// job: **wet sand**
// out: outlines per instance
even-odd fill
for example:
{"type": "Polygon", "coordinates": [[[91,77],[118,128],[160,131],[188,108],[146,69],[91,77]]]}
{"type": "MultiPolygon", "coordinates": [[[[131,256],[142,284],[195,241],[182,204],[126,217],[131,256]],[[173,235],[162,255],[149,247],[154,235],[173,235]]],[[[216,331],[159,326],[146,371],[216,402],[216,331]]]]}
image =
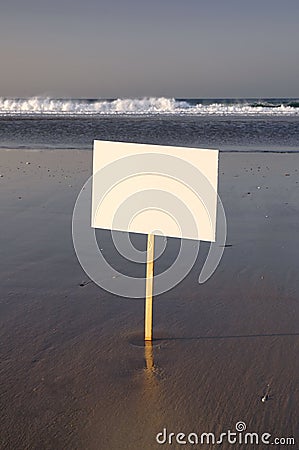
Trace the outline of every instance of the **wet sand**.
{"type": "MultiPolygon", "coordinates": [[[[91,173],[92,153],[88,151],[58,150],[44,151],[0,150],[1,252],[0,288],[1,328],[1,449],[37,449],[132,450],[166,448],[215,448],[211,443],[203,445],[157,444],[155,435],[166,428],[168,433],[214,432],[218,437],[221,432],[234,431],[236,422],[244,421],[248,432],[271,433],[271,442],[276,437],[294,437],[297,442],[292,446],[273,445],[274,448],[299,448],[299,358],[299,279],[298,274],[299,154],[249,153],[221,153],[219,191],[225,208],[228,225],[227,247],[220,265],[211,279],[202,286],[196,281],[208,246],[203,244],[202,254],[187,278],[174,289],[156,298],[154,304],[154,344],[152,348],[142,347],[143,301],[117,298],[91,283],[79,286],[89,280],[78,263],[72,244],[71,221],[74,204],[80,189],[91,173]],[[267,402],[260,401],[267,394],[267,402]]],[[[234,445],[224,442],[220,448],[270,448],[265,445],[234,445]]],[[[107,239],[107,251],[113,251],[107,239]]]]}

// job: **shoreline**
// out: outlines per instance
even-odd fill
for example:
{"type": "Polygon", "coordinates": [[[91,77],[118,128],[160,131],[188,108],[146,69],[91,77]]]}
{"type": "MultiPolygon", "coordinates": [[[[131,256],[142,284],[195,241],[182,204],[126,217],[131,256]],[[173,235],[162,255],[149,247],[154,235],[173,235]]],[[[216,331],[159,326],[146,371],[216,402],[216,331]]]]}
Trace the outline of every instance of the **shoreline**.
{"type": "MultiPolygon", "coordinates": [[[[165,428],[176,433],[196,431],[218,433],[233,430],[237,422],[244,421],[249,432],[269,433],[273,436],[293,436],[298,441],[299,389],[298,385],[299,317],[297,264],[298,260],[299,154],[220,152],[219,191],[226,213],[228,225],[227,247],[216,273],[202,286],[196,281],[208,247],[202,242],[203,253],[188,276],[176,288],[154,299],[154,345],[149,353],[139,344],[143,328],[143,301],[115,297],[92,283],[79,286],[88,279],[75,256],[71,235],[71,216],[78,193],[91,173],[92,152],[79,150],[0,150],[1,245],[2,257],[0,264],[1,305],[0,336],[2,344],[1,369],[1,428],[0,441],[2,448],[24,450],[30,448],[82,450],[160,448],[154,437],[165,428]],[[262,403],[261,398],[269,391],[269,401],[262,403]]],[[[114,258],[112,243],[104,231],[100,234],[108,257],[114,258]]],[[[135,269],[121,261],[119,266],[134,273],[135,269]]]]}
{"type": "MultiPolygon", "coordinates": [[[[241,151],[239,146],[230,146],[230,147],[219,149],[219,154],[226,154],[233,153],[258,154],[260,153],[265,154],[299,154],[299,147],[294,147],[291,150],[290,147],[279,147],[274,148],[272,145],[270,150],[259,148],[251,148],[244,146],[241,151]]],[[[92,152],[94,148],[90,147],[83,148],[61,147],[35,147],[0,147],[0,151],[22,151],[33,152],[56,151],[64,151],[68,152],[75,151],[92,152]]],[[[216,147],[199,147],[202,148],[214,150],[216,147]]],[[[267,148],[266,144],[264,148],[267,148]]],[[[198,147],[194,147],[195,150],[198,147]]]]}

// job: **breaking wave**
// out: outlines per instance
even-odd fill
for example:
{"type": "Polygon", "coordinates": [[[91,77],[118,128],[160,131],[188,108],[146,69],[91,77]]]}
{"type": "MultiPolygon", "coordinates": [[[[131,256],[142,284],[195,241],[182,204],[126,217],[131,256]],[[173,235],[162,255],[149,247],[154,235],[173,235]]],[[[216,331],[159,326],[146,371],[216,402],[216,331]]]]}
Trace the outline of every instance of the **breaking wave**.
{"type": "Polygon", "coordinates": [[[299,116],[299,100],[295,99],[253,100],[213,100],[162,98],[141,98],[104,100],[100,99],[59,99],[44,97],[20,98],[0,98],[0,116],[4,117],[17,116],[85,116],[144,115],[148,116],[155,115],[166,115],[215,116],[256,116],[260,115],[271,116],[299,116]]]}

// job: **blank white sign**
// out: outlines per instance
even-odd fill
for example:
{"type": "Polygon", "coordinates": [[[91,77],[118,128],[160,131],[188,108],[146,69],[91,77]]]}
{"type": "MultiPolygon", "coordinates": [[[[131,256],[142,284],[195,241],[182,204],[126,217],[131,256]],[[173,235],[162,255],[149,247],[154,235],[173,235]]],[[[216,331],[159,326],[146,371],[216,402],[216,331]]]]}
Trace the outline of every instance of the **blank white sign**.
{"type": "Polygon", "coordinates": [[[211,241],[215,241],[216,224],[217,191],[218,169],[218,150],[126,143],[95,140],[93,151],[93,172],[91,226],[95,228],[150,234],[150,233],[172,237],[211,241]]]}

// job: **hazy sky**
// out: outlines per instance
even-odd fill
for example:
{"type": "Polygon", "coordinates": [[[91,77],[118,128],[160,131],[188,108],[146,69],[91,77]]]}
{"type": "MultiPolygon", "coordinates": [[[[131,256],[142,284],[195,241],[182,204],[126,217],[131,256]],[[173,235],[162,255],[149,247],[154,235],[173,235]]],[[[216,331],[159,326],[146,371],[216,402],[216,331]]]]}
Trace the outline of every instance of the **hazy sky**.
{"type": "Polygon", "coordinates": [[[0,96],[25,96],[42,95],[72,97],[136,97],[151,96],[184,97],[299,97],[299,0],[105,0],[0,0],[0,96]]]}

